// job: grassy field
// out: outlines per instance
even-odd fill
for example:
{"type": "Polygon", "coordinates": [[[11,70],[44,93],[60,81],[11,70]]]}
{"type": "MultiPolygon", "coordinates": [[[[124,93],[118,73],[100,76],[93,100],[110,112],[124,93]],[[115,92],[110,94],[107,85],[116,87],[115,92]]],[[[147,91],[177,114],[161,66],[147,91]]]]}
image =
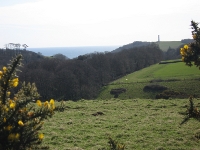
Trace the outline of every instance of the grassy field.
{"type": "MultiPolygon", "coordinates": [[[[199,135],[200,130],[198,121],[193,119],[190,120],[184,124],[180,125],[184,117],[182,114],[186,111],[186,106],[188,103],[188,99],[158,100],[134,99],[121,100],[119,99],[111,99],[107,100],[81,100],[77,102],[68,101],[66,104],[68,108],[63,112],[58,112],[44,124],[44,143],[50,146],[50,149],[55,150],[96,150],[108,147],[108,136],[111,136],[113,139],[125,144],[127,150],[168,150],[166,149],[175,150],[198,150],[200,146],[199,137],[194,135],[199,135]],[[101,111],[102,115],[94,115],[101,111]]],[[[196,99],[195,103],[200,105],[200,100],[196,99]]]]}
{"type": "Polygon", "coordinates": [[[113,98],[113,95],[110,94],[111,89],[121,88],[125,88],[127,91],[124,93],[120,94],[118,98],[122,99],[137,98],[154,99],[156,94],[160,93],[158,92],[146,92],[142,89],[147,85],[155,84],[167,87],[170,90],[186,93],[187,95],[191,95],[196,94],[200,96],[200,87],[199,89],[200,81],[200,70],[194,66],[190,67],[186,66],[183,62],[177,62],[179,63],[157,64],[156,64],[138,71],[128,75],[113,82],[103,87],[101,93],[99,94],[99,98],[105,99],[109,98],[113,98]],[[162,80],[162,82],[158,82],[150,83],[151,81],[155,81],[158,80],[162,80]]]}
{"type": "Polygon", "coordinates": [[[180,45],[185,44],[180,41],[161,41],[159,42],[158,43],[158,44],[161,50],[165,51],[164,52],[168,50],[169,46],[170,47],[174,49],[178,48],[180,45]]]}
{"type": "MultiPolygon", "coordinates": [[[[45,122],[43,130],[45,136],[44,143],[49,146],[53,150],[102,150],[109,147],[108,142],[108,138],[109,136],[120,143],[124,143],[127,150],[193,150],[198,150],[200,146],[200,132],[199,123],[196,119],[191,119],[183,125],[180,125],[184,118],[184,113],[186,112],[188,105],[188,98],[182,99],[155,99],[156,92],[144,92],[143,87],[149,84],[157,84],[165,86],[171,90],[182,92],[189,94],[200,94],[200,71],[195,67],[187,67],[183,62],[177,62],[179,63],[156,64],[128,75],[113,82],[103,88],[97,100],[80,100],[76,102],[70,101],[66,102],[67,109],[63,112],[56,112],[53,118],[50,118],[49,121],[45,122]],[[124,93],[120,94],[118,98],[114,98],[110,93],[111,88],[125,88],[128,90],[124,93]],[[157,81],[152,83],[151,81],[157,81]]],[[[200,99],[193,99],[198,108],[200,105],[200,99]]]]}

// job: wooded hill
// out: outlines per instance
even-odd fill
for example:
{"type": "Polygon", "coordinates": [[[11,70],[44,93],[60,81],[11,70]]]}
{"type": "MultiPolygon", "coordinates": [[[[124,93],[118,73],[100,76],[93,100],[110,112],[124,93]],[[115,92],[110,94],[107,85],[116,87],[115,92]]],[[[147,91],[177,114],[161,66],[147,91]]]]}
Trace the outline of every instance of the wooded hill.
{"type": "Polygon", "coordinates": [[[10,60],[16,53],[21,53],[24,57],[24,67],[21,69],[23,73],[19,74],[20,81],[23,82],[24,81],[33,83],[35,82],[39,92],[41,95],[41,100],[44,100],[53,98],[57,100],[70,100],[89,99],[93,99],[97,97],[99,93],[102,86],[108,84],[108,83],[128,74],[149,66],[156,63],[160,62],[163,58],[163,53],[160,49],[157,44],[151,43],[150,45],[144,46],[123,50],[119,52],[115,53],[108,52],[104,53],[95,53],[83,55],[78,57],[74,59],[61,59],[53,57],[45,57],[32,52],[26,51],[20,51],[16,52],[15,50],[1,50],[1,58],[0,64],[5,65],[6,60],[10,60]]]}

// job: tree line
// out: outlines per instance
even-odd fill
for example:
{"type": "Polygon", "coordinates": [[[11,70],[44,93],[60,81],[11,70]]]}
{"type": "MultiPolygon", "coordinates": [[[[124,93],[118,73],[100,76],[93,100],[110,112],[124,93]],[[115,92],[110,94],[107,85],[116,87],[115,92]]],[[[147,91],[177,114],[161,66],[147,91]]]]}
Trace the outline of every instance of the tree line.
{"type": "Polygon", "coordinates": [[[112,81],[125,75],[149,66],[153,64],[157,63],[163,59],[163,53],[157,45],[153,43],[147,46],[137,47],[130,49],[126,49],[121,51],[117,53],[108,52],[100,53],[93,53],[79,56],[73,59],[61,59],[58,57],[46,57],[43,59],[37,61],[33,61],[27,64],[22,68],[23,74],[20,74],[20,81],[31,82],[35,82],[39,92],[41,95],[41,100],[45,100],[51,98],[59,100],[70,100],[89,99],[93,99],[97,97],[100,91],[101,87],[112,81]]]}

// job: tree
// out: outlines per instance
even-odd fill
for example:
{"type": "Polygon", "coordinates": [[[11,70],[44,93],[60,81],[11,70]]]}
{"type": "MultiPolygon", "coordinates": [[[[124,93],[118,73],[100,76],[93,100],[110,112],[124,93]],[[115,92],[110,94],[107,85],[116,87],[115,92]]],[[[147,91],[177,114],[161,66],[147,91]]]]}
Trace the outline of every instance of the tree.
{"type": "Polygon", "coordinates": [[[58,59],[63,60],[69,59],[69,58],[62,54],[58,53],[58,54],[53,55],[53,57],[58,59]]]}

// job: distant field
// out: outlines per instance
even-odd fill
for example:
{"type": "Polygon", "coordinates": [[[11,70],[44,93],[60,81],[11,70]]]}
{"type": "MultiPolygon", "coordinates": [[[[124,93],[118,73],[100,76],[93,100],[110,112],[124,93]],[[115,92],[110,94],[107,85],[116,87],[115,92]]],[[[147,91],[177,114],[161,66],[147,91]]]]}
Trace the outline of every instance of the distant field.
{"type": "Polygon", "coordinates": [[[178,48],[180,45],[185,44],[180,41],[161,41],[159,42],[158,43],[158,44],[161,50],[166,51],[168,50],[169,46],[174,49],[178,48]]]}
{"type": "MultiPolygon", "coordinates": [[[[186,111],[186,106],[188,103],[188,99],[160,100],[134,99],[118,100],[120,99],[107,99],[105,100],[81,100],[77,102],[68,101],[66,104],[68,108],[65,112],[57,112],[54,116],[44,123],[43,133],[45,134],[44,143],[49,146],[51,150],[101,150],[108,147],[108,136],[111,136],[115,140],[125,144],[127,150],[199,150],[200,144],[198,136],[196,138],[195,135],[200,135],[199,124],[197,120],[192,119],[182,125],[180,125],[184,117],[182,114],[186,111]],[[93,115],[100,111],[103,115],[93,115]]],[[[199,104],[200,100],[195,100],[195,104],[199,104]]]]}
{"type": "Polygon", "coordinates": [[[192,95],[196,94],[200,96],[200,70],[194,66],[190,67],[186,66],[183,62],[177,62],[179,63],[160,64],[156,64],[133,73],[126,76],[117,80],[102,88],[102,90],[99,96],[99,98],[105,99],[106,98],[111,98],[114,96],[110,94],[111,89],[122,88],[124,88],[128,90],[126,92],[119,95],[119,98],[123,99],[132,98],[152,98],[154,99],[156,94],[160,93],[158,92],[144,92],[143,88],[147,85],[155,84],[164,86],[168,88],[170,90],[186,93],[188,95],[192,95]],[[159,80],[163,80],[163,82],[159,82],[149,83],[154,80],[154,81],[159,80]]]}

